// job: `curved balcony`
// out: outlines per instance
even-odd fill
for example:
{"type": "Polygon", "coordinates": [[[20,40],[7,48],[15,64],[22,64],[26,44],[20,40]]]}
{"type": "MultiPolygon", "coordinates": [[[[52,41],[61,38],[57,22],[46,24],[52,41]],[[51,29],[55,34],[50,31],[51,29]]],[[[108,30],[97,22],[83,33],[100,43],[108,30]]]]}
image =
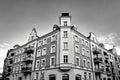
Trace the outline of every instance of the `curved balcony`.
{"type": "Polygon", "coordinates": [[[101,50],[99,49],[93,49],[93,54],[101,54],[101,50]]]}
{"type": "Polygon", "coordinates": [[[70,63],[60,63],[60,66],[59,67],[61,71],[68,71],[72,68],[72,64],[70,63]]]}
{"type": "Polygon", "coordinates": [[[26,48],[25,49],[24,53],[33,53],[34,51],[34,47],[32,46],[30,46],[26,48]]]}
{"type": "Polygon", "coordinates": [[[21,72],[26,73],[31,73],[32,71],[32,67],[31,67],[25,66],[27,67],[22,67],[21,72]]]}
{"type": "Polygon", "coordinates": [[[94,69],[95,73],[100,73],[104,72],[104,68],[96,68],[94,69]]]}
{"type": "Polygon", "coordinates": [[[112,74],[109,68],[106,68],[106,72],[109,77],[111,74],[112,74]]]}
{"type": "Polygon", "coordinates": [[[110,64],[109,63],[105,63],[106,65],[106,67],[110,67],[110,64]]]}
{"type": "Polygon", "coordinates": [[[97,63],[102,63],[102,58],[100,58],[96,57],[95,59],[94,57],[94,62],[97,63]]]}
{"type": "Polygon", "coordinates": [[[28,62],[26,63],[31,62],[29,63],[33,62],[33,57],[31,56],[29,57],[27,57],[23,58],[23,62],[28,62]]]}

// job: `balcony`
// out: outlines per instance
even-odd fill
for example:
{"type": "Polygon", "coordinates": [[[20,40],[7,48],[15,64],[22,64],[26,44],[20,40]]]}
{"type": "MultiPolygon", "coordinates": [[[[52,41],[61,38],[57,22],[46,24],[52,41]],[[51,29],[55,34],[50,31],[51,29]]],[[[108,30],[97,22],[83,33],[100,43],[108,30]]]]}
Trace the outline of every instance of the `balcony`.
{"type": "Polygon", "coordinates": [[[8,72],[7,71],[6,76],[9,76],[10,74],[10,72],[8,72]]]}
{"type": "Polygon", "coordinates": [[[93,54],[101,54],[101,50],[99,49],[93,49],[93,54]]]}
{"type": "Polygon", "coordinates": [[[60,63],[60,66],[59,67],[61,71],[68,71],[72,68],[72,64],[70,63],[60,63]]]}
{"type": "Polygon", "coordinates": [[[13,66],[11,65],[13,64],[8,64],[7,66],[8,68],[13,66]]]}
{"type": "Polygon", "coordinates": [[[110,64],[109,63],[105,63],[106,67],[110,67],[110,64]]]}
{"type": "Polygon", "coordinates": [[[34,51],[34,47],[32,46],[30,46],[26,48],[25,49],[24,53],[33,53],[34,51]]]}
{"type": "Polygon", "coordinates": [[[109,68],[106,68],[106,72],[109,77],[111,74],[112,74],[109,68]]]}
{"type": "Polygon", "coordinates": [[[8,68],[8,72],[10,72],[11,74],[12,70],[11,68],[10,68],[8,68]]]}
{"type": "Polygon", "coordinates": [[[95,59],[94,57],[94,62],[97,63],[102,63],[102,58],[100,58],[96,57],[95,59]]]}
{"type": "Polygon", "coordinates": [[[100,73],[104,72],[104,68],[96,68],[94,69],[95,73],[100,73]]]}
{"type": "Polygon", "coordinates": [[[26,73],[31,73],[32,71],[32,67],[25,66],[27,67],[22,67],[22,68],[21,72],[26,73]]]}
{"type": "Polygon", "coordinates": [[[111,71],[106,71],[107,75],[109,76],[113,75],[111,73],[111,71]]]}
{"type": "Polygon", "coordinates": [[[31,62],[33,61],[33,58],[34,57],[31,56],[23,58],[23,62],[28,62],[26,63],[31,62]]]}

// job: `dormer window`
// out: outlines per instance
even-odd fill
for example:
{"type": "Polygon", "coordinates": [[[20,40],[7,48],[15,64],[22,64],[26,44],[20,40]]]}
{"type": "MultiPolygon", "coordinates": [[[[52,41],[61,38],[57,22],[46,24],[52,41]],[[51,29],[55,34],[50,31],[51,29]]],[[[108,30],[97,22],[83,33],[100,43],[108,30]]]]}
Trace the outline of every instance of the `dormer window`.
{"type": "Polygon", "coordinates": [[[64,21],[64,26],[67,26],[67,21],[64,21]]]}

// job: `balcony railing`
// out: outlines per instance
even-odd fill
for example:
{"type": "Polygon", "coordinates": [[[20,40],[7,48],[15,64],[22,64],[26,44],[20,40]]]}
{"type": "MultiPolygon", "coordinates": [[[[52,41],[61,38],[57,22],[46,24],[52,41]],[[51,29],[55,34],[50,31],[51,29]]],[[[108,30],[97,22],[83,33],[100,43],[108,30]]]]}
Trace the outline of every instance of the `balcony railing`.
{"type": "Polygon", "coordinates": [[[60,70],[64,71],[68,71],[72,68],[72,64],[70,63],[60,63],[60,67],[59,65],[60,70]]]}
{"type": "Polygon", "coordinates": [[[7,71],[6,76],[8,76],[12,73],[8,72],[7,71]]]}
{"type": "Polygon", "coordinates": [[[104,72],[104,68],[96,68],[94,69],[96,73],[100,73],[104,72]]]}
{"type": "Polygon", "coordinates": [[[29,73],[32,72],[32,67],[31,67],[25,66],[27,67],[22,67],[21,72],[25,73],[29,73]]]}
{"type": "Polygon", "coordinates": [[[97,63],[102,63],[102,58],[100,58],[96,57],[95,59],[94,57],[94,62],[97,63]]]}
{"type": "Polygon", "coordinates": [[[106,67],[110,67],[110,63],[105,63],[106,67]]]}
{"type": "Polygon", "coordinates": [[[24,53],[33,53],[34,51],[34,47],[32,46],[30,46],[26,48],[25,49],[24,53]]]}
{"type": "Polygon", "coordinates": [[[101,50],[99,49],[93,49],[93,53],[96,54],[101,54],[101,50]]]}
{"type": "Polygon", "coordinates": [[[112,74],[109,68],[107,68],[106,71],[107,75],[110,76],[112,74]]]}
{"type": "Polygon", "coordinates": [[[33,57],[31,56],[29,57],[27,57],[23,58],[23,61],[26,62],[32,62],[33,61],[33,57]]]}
{"type": "Polygon", "coordinates": [[[13,66],[11,65],[13,64],[8,64],[7,66],[8,68],[13,66]]]}

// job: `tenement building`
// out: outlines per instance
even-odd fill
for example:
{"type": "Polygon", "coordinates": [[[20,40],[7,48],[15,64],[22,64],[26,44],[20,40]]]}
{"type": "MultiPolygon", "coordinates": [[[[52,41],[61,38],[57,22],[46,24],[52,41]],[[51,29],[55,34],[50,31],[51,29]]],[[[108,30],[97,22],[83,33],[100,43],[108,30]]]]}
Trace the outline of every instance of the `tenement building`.
{"type": "Polygon", "coordinates": [[[53,27],[53,31],[42,36],[38,36],[35,28],[32,29],[32,31],[29,36],[28,41],[28,42],[21,46],[17,45],[14,46],[13,49],[8,50],[7,56],[5,60],[4,61],[3,80],[120,80],[119,76],[120,74],[119,67],[118,67],[120,60],[120,56],[118,59],[115,47],[109,50],[105,49],[103,44],[98,41],[95,34],[91,32],[90,33],[88,37],[85,36],[79,32],[78,31],[76,26],[72,25],[71,24],[71,16],[67,13],[62,13],[60,17],[59,18],[59,25],[54,25],[53,27]]]}

